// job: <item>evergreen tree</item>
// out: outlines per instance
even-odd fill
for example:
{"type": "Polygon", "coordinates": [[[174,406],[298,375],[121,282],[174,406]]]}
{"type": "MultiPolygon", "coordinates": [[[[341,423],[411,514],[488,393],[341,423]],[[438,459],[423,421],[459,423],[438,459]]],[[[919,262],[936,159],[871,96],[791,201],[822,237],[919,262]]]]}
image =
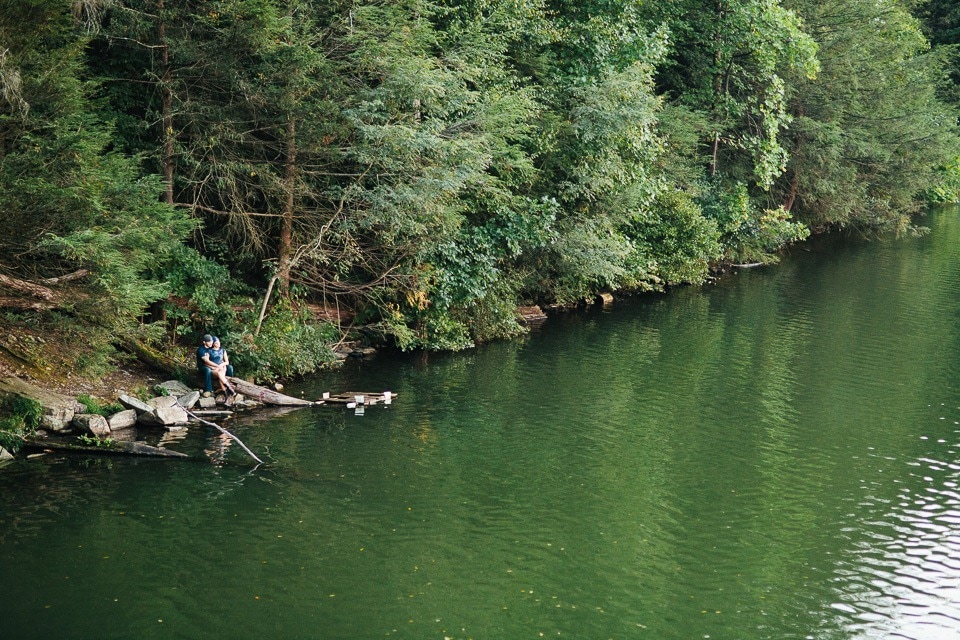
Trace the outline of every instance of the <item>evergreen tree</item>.
{"type": "Polygon", "coordinates": [[[771,195],[816,228],[829,225],[906,228],[924,190],[937,182],[937,169],[953,157],[958,149],[956,115],[939,100],[937,91],[941,70],[939,58],[931,53],[918,24],[900,0],[793,0],[792,5],[802,16],[819,45],[822,72],[814,81],[803,77],[792,78],[789,100],[795,119],[790,131],[791,164],[771,195]]]}
{"type": "Polygon", "coordinates": [[[152,176],[143,176],[135,160],[112,150],[113,138],[111,124],[101,119],[96,83],[84,80],[83,53],[88,38],[78,29],[67,4],[54,0],[29,0],[25,2],[4,2],[0,10],[0,40],[7,48],[0,57],[0,83],[0,189],[5,227],[18,230],[0,238],[0,270],[26,281],[48,281],[70,272],[87,274],[83,282],[87,296],[56,302],[109,324],[114,319],[121,324],[136,317],[148,303],[165,295],[167,285],[148,276],[148,269],[158,259],[175,250],[192,225],[158,202],[159,182],[152,176]]]}
{"type": "Polygon", "coordinates": [[[511,310],[507,318],[492,304],[495,294],[513,298],[502,284],[500,259],[508,246],[518,249],[525,242],[522,233],[537,233],[542,223],[527,214],[539,211],[537,204],[518,194],[517,187],[528,180],[533,168],[523,148],[535,104],[530,93],[517,89],[509,71],[498,65],[514,31],[523,24],[506,3],[493,3],[482,10],[490,23],[471,19],[471,7],[447,11],[422,0],[354,4],[332,21],[326,47],[335,77],[345,79],[333,99],[339,114],[329,143],[331,169],[318,187],[316,222],[302,261],[302,281],[321,291],[360,296],[370,317],[404,346],[463,347],[488,324],[515,325],[511,310]],[[504,226],[514,227],[515,236],[505,232],[504,226]],[[498,35],[496,26],[507,27],[498,35]]]}

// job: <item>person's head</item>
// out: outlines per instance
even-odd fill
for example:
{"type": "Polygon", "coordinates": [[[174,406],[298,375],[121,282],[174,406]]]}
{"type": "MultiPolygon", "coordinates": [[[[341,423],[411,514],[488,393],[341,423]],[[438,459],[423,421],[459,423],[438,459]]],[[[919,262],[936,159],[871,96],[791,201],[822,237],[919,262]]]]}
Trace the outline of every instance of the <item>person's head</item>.
{"type": "Polygon", "coordinates": [[[212,346],[214,341],[214,339],[211,335],[207,334],[206,334],[202,336],[201,341],[205,346],[212,346]]]}
{"type": "Polygon", "coordinates": [[[221,345],[219,337],[215,336],[213,338],[213,348],[218,349],[222,346],[221,345]]]}

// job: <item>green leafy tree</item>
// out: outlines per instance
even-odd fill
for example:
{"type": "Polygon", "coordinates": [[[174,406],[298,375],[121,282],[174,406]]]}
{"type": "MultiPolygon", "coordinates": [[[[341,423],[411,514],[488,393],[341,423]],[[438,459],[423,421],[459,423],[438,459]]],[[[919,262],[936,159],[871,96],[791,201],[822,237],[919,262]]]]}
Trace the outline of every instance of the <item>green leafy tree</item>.
{"type": "MultiPolygon", "coordinates": [[[[944,100],[955,106],[960,106],[960,5],[949,0],[928,0],[916,6],[915,13],[923,22],[925,33],[938,54],[943,58],[945,67],[949,73],[949,82],[945,82],[941,87],[941,94],[944,100]]],[[[957,155],[940,169],[937,182],[927,194],[929,200],[936,203],[960,201],[960,155],[957,155]]]]}
{"type": "Polygon", "coordinates": [[[294,280],[316,292],[361,305],[365,317],[406,347],[461,347],[471,344],[471,334],[493,325],[516,328],[512,317],[505,318],[496,298],[510,291],[502,279],[511,259],[525,244],[542,242],[541,203],[521,191],[535,171],[524,146],[532,131],[530,123],[537,108],[532,92],[520,89],[510,68],[497,65],[525,27],[523,10],[508,3],[452,8],[448,11],[427,2],[412,0],[400,3],[368,2],[331,14],[325,48],[332,75],[343,80],[330,84],[326,94],[332,106],[328,132],[319,151],[328,170],[307,174],[312,196],[299,239],[294,280]],[[476,326],[470,318],[488,318],[476,326]]]}
{"type": "Polygon", "coordinates": [[[703,133],[709,156],[707,171],[711,177],[724,176],[765,189],[783,172],[787,156],[782,140],[782,133],[790,122],[785,100],[786,74],[812,78],[818,73],[817,46],[805,31],[798,16],[778,0],[716,0],[706,3],[690,0],[653,4],[645,11],[654,24],[664,24],[669,28],[670,52],[667,62],[660,67],[658,78],[661,89],[681,104],[708,116],[708,129],[703,133]]]}
{"type": "Polygon", "coordinates": [[[798,75],[792,78],[789,100],[795,119],[790,131],[791,160],[787,171],[771,194],[773,203],[781,203],[813,227],[857,225],[864,228],[887,227],[903,230],[909,225],[909,214],[917,210],[920,195],[937,181],[937,170],[957,154],[956,114],[939,99],[937,92],[942,67],[940,57],[932,55],[917,22],[899,0],[833,0],[829,2],[794,0],[791,4],[803,17],[811,34],[819,43],[822,72],[814,81],[798,75]]]}

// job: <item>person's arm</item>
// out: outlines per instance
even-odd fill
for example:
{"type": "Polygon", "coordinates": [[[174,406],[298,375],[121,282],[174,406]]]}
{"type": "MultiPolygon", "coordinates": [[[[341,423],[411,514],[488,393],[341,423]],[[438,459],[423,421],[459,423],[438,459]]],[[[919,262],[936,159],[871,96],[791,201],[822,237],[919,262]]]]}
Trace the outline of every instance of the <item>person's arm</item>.
{"type": "Polygon", "coordinates": [[[229,357],[225,349],[223,351],[223,358],[222,363],[225,367],[226,366],[230,364],[229,357]]]}

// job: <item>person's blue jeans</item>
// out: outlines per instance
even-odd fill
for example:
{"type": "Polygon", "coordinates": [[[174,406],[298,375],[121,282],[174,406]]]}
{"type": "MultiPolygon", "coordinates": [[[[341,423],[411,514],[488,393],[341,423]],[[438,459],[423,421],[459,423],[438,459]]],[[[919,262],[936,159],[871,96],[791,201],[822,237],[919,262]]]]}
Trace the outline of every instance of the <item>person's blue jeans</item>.
{"type": "MultiPolygon", "coordinates": [[[[199,371],[200,375],[203,376],[204,392],[213,392],[212,382],[213,378],[212,370],[206,366],[200,366],[199,371]]],[[[227,364],[227,375],[232,377],[234,375],[234,371],[232,365],[227,364]]]]}

